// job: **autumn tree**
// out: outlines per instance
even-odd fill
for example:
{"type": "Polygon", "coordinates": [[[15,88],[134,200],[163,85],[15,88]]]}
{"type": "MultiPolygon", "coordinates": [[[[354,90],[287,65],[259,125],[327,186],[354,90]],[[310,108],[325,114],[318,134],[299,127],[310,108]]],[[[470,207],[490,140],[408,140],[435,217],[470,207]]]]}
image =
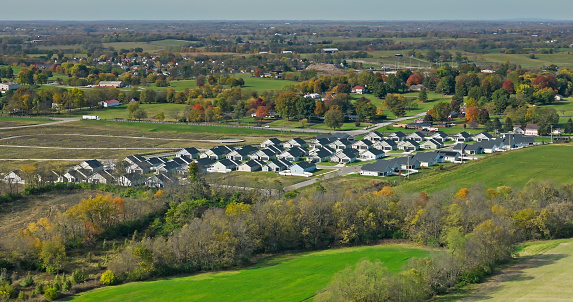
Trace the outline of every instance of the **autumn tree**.
{"type": "Polygon", "coordinates": [[[283,118],[287,118],[289,120],[297,115],[296,104],[299,98],[294,92],[286,92],[280,94],[277,98],[275,102],[275,107],[278,114],[283,118]]]}
{"type": "Polygon", "coordinates": [[[450,111],[450,107],[448,103],[444,102],[439,102],[432,108],[431,115],[433,120],[436,121],[446,121],[448,118],[450,111]]]}
{"type": "Polygon", "coordinates": [[[90,197],[81,201],[81,202],[67,210],[65,214],[73,220],[83,224],[89,236],[95,236],[103,232],[108,227],[117,223],[122,220],[124,212],[124,201],[119,197],[114,197],[110,195],[97,194],[95,197],[90,197]]]}
{"type": "Polygon", "coordinates": [[[478,120],[479,110],[476,106],[472,107],[466,108],[465,121],[469,123],[469,122],[478,120]]]}
{"type": "Polygon", "coordinates": [[[332,109],[325,113],[325,118],[324,122],[328,127],[333,129],[334,130],[341,127],[344,121],[344,115],[341,110],[336,109],[332,109]]]}
{"type": "Polygon", "coordinates": [[[387,94],[385,100],[384,99],[384,104],[395,116],[400,117],[405,115],[406,104],[406,100],[404,96],[400,94],[387,94]]]}

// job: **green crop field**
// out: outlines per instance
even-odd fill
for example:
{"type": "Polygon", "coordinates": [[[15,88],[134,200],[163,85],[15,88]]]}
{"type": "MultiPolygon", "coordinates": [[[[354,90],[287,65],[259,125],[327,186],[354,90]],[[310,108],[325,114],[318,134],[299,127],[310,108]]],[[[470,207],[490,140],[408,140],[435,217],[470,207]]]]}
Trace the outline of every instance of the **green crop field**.
{"type": "MultiPolygon", "coordinates": [[[[500,274],[493,277],[484,284],[478,286],[478,290],[465,297],[462,301],[489,301],[493,302],[500,301],[506,302],[515,301],[570,301],[573,296],[573,287],[570,286],[571,282],[573,267],[573,240],[560,240],[558,241],[549,243],[549,250],[542,250],[541,253],[535,251],[534,255],[517,264],[502,271],[500,274]]],[[[541,248],[545,248],[547,244],[543,243],[541,248]]]]}
{"type": "Polygon", "coordinates": [[[523,187],[530,179],[544,180],[549,179],[562,183],[573,183],[573,177],[573,162],[567,159],[573,154],[573,145],[545,145],[489,155],[476,161],[468,161],[448,171],[441,171],[437,174],[425,176],[420,173],[420,178],[405,183],[400,186],[403,191],[414,192],[426,191],[430,192],[451,187],[457,188],[470,187],[475,184],[483,184],[488,188],[494,188],[502,185],[523,187]]]}
{"type": "Polygon", "coordinates": [[[301,301],[311,298],[328,284],[334,274],[349,265],[353,265],[363,258],[380,260],[392,272],[398,272],[411,257],[428,257],[431,251],[413,245],[405,244],[391,244],[385,245],[336,249],[317,252],[281,255],[262,261],[253,267],[240,270],[211,273],[204,273],[187,277],[167,279],[150,282],[134,283],[95,290],[74,298],[73,301],[120,301],[124,302],[133,301],[216,301],[220,302],[229,301],[301,301]]]}

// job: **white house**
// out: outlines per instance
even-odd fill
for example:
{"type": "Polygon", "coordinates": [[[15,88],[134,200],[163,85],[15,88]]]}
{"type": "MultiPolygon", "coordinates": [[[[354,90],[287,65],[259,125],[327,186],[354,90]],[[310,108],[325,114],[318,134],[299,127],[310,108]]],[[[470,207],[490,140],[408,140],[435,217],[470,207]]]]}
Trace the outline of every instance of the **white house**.
{"type": "Polygon", "coordinates": [[[369,160],[379,159],[384,157],[385,156],[385,152],[381,150],[375,149],[370,149],[360,154],[360,160],[366,161],[369,160]]]}
{"type": "Polygon", "coordinates": [[[16,90],[20,88],[20,84],[19,83],[7,82],[2,82],[4,83],[0,83],[0,90],[3,94],[4,93],[9,90],[16,90]]]}

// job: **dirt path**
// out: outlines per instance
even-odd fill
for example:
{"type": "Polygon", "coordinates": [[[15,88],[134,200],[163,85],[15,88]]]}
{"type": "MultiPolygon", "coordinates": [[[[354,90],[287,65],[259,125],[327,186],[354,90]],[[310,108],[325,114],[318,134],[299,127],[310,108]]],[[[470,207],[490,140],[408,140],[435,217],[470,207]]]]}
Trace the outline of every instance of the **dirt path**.
{"type": "Polygon", "coordinates": [[[459,301],[467,302],[472,301],[504,302],[519,301],[573,301],[573,288],[572,284],[573,276],[573,240],[562,244],[542,254],[533,256],[519,263],[504,270],[500,273],[492,277],[486,282],[479,286],[479,289],[459,301]]]}

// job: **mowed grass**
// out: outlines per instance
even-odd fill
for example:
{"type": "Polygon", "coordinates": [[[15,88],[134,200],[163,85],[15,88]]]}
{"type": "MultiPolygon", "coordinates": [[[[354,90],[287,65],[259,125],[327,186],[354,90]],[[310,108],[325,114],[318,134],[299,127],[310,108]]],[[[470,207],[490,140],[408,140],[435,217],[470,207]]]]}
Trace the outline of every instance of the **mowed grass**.
{"type": "MultiPolygon", "coordinates": [[[[64,110],[61,114],[62,117],[73,117],[80,118],[84,115],[96,115],[103,119],[128,119],[129,113],[127,109],[127,104],[118,106],[106,108],[73,110],[68,115],[68,112],[64,110]]],[[[177,112],[178,116],[182,115],[187,105],[182,104],[162,103],[156,104],[141,104],[139,107],[147,112],[148,119],[153,119],[156,114],[163,112],[165,117],[165,121],[174,121],[173,114],[177,112]]]]}
{"type": "Polygon", "coordinates": [[[456,189],[464,187],[470,187],[476,184],[483,184],[488,188],[493,188],[504,185],[522,187],[530,180],[551,180],[562,183],[573,183],[573,161],[567,160],[573,153],[573,145],[545,145],[507,152],[492,154],[478,160],[466,162],[450,170],[425,177],[421,174],[419,179],[403,183],[400,187],[401,190],[409,192],[419,192],[423,191],[430,192],[452,187],[456,189]]]}
{"type": "Polygon", "coordinates": [[[243,78],[245,82],[243,89],[251,89],[259,91],[272,90],[278,90],[282,89],[285,85],[294,85],[299,84],[299,82],[286,80],[281,80],[269,78],[252,77],[250,74],[238,74],[234,76],[237,78],[243,78]]]}
{"type": "Polygon", "coordinates": [[[392,272],[399,272],[411,257],[428,257],[431,251],[409,244],[390,244],[375,246],[344,248],[315,252],[281,255],[263,261],[253,267],[241,270],[199,274],[194,276],[168,279],[150,282],[133,283],[96,290],[77,297],[72,301],[96,301],[100,302],[115,301],[127,302],[132,301],[248,301],[301,301],[311,298],[328,284],[334,274],[348,266],[353,265],[362,259],[379,260],[392,272]]]}
{"type": "Polygon", "coordinates": [[[0,128],[5,127],[21,126],[28,125],[33,125],[47,123],[52,122],[55,120],[49,119],[36,118],[14,117],[0,117],[0,128]]]}
{"type": "Polygon", "coordinates": [[[573,296],[573,288],[570,283],[573,276],[573,240],[568,239],[555,242],[550,242],[548,247],[556,246],[554,248],[547,250],[547,244],[542,244],[542,249],[541,253],[535,251],[536,255],[502,271],[499,275],[492,277],[489,281],[484,284],[479,286],[477,290],[466,297],[461,301],[487,301],[492,302],[501,301],[505,302],[514,301],[570,301],[573,296]]]}

